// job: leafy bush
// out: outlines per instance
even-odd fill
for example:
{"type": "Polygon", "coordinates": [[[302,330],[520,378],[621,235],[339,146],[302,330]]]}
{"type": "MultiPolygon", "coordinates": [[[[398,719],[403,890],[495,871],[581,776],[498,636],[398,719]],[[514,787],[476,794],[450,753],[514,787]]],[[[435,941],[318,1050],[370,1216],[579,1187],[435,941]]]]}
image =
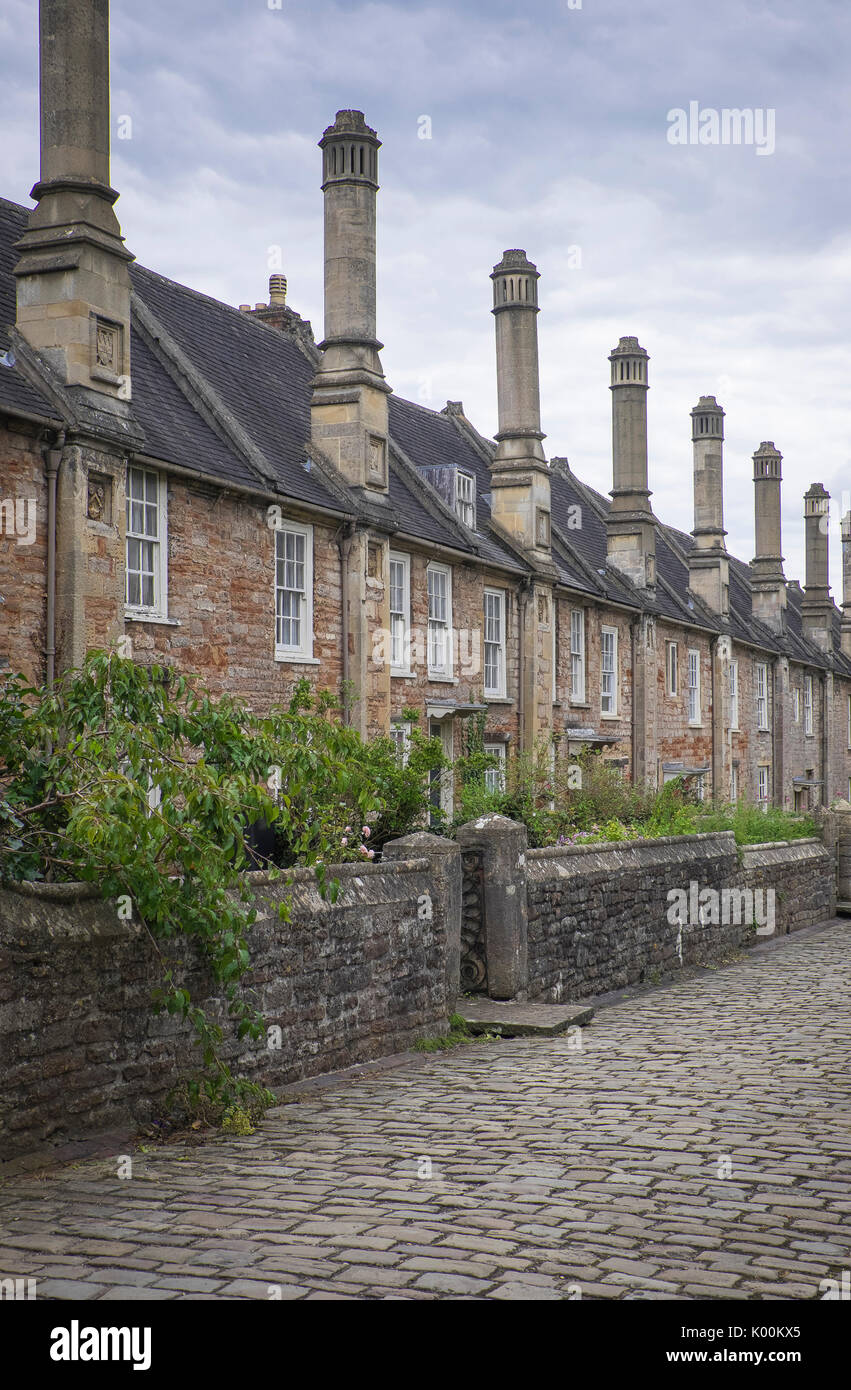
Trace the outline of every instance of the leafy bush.
{"type": "Polygon", "coordinates": [[[695,782],[690,778],[674,778],[657,791],[637,789],[624,778],[620,767],[604,760],[596,750],[586,750],[576,758],[567,759],[543,739],[535,749],[509,760],[504,792],[490,792],[484,784],[484,767],[496,763],[484,754],[481,729],[468,739],[468,752],[456,764],[456,775],[462,788],[454,826],[489,812],[499,813],[526,824],[531,848],[686,835],[732,829],[738,844],[795,839],[818,833],[813,819],[770,807],[767,811],[748,803],[714,807],[698,800],[695,782]]]}
{"type": "MultiPolygon", "coordinates": [[[[238,987],[249,966],[248,935],[257,915],[243,871],[249,864],[244,835],[248,825],[266,824],[274,834],[272,866],[315,865],[320,889],[334,899],[337,884],[327,879],[327,866],[343,859],[371,858],[382,838],[408,830],[427,802],[426,769],[440,754],[422,739],[407,769],[398,768],[390,739],[369,746],[334,717],[334,700],[325,694],[313,700],[305,682],[298,685],[289,706],[261,718],[230,696],[216,700],[187,678],[160,666],[144,667],[107,653],[93,652],[79,671],[66,674],[51,691],[30,688],[16,675],[0,684],[0,882],[82,880],[96,885],[104,899],[116,900],[119,914],[140,921],[157,948],[163,976],[153,1004],[191,1022],[208,1072],[207,1100],[242,1106],[258,1089],[235,1079],[218,1054],[223,1035],[177,981],[156,943],[175,938],[191,939],[209,963],[240,1037],[264,1037],[263,1019],[238,987]]],[[[290,908],[285,900],[278,911],[285,920],[290,908]]]]}

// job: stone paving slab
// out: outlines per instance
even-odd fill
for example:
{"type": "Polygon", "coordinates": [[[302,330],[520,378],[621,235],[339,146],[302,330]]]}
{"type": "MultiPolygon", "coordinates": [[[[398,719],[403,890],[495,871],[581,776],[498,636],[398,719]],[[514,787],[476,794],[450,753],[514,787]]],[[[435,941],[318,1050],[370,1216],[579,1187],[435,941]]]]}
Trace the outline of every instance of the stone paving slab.
{"type": "Polygon", "coordinates": [[[594,1014],[594,1007],[583,1003],[560,1005],[495,1001],[482,996],[473,999],[462,997],[457,1000],[456,1010],[474,1034],[491,1033],[509,1037],[535,1036],[548,1037],[557,1036],[572,1027],[582,1027],[590,1023],[594,1014]]]}
{"type": "Polygon", "coordinates": [[[228,1300],[815,1300],[851,1266],[851,928],[842,921],[731,965],[599,1008],[592,1027],[575,1033],[479,1042],[307,1093],[271,1112],[252,1136],[133,1153],[133,1177],[119,1179],[119,1155],[129,1150],[0,1180],[0,1277],[34,1277],[38,1297],[59,1301],[228,1300]]]}

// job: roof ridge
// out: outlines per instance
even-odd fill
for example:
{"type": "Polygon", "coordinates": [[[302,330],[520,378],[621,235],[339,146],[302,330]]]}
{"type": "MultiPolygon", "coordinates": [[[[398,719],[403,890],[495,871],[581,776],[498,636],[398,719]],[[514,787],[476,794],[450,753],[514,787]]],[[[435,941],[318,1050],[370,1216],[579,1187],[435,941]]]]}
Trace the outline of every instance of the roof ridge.
{"type": "Polygon", "coordinates": [[[138,327],[150,348],[175,384],[190,404],[263,482],[277,491],[281,491],[279,480],[262,452],[235,418],[216,390],[198,368],[187,356],[171,334],[139,295],[131,289],[131,309],[138,327]]]}

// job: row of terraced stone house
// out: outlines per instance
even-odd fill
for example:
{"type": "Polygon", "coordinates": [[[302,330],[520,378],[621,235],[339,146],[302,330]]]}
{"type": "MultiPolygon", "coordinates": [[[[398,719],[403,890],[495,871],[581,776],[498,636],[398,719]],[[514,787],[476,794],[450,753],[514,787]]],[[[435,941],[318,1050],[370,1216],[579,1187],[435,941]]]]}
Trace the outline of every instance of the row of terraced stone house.
{"type": "Polygon", "coordinates": [[[376,209],[379,139],[358,111],[342,110],[320,140],[325,211],[325,338],[317,346],[309,325],[287,305],[284,277],[272,276],[269,304],[235,309],[138,266],[123,244],[109,179],[108,6],[91,0],[68,7],[41,0],[41,170],[32,209],[0,202],[0,665],[46,683],[93,647],[125,646],[139,662],[163,662],[200,675],[212,689],[243,695],[258,709],[285,698],[300,676],[344,694],[347,717],[367,735],[392,731],[404,749],[409,708],[457,754],[465,716],[484,712],[486,746],[502,760],[552,734],[563,753],[595,745],[638,783],[655,786],[680,773],[692,774],[707,795],[801,808],[851,793],[851,515],[843,519],[843,605],[840,613],[828,590],[828,494],[816,483],[805,496],[806,587],[784,578],[780,528],[781,454],[768,442],[754,453],[756,559],[746,564],[726,552],[723,519],[723,409],[708,395],[692,411],[695,523],[690,536],[661,524],[650,507],[647,446],[648,354],[628,335],[612,351],[613,487],[605,498],[542,447],[537,354],[538,270],[521,250],[508,250],[492,272],[500,427],[495,442],[480,435],[456,401],[437,413],[396,396],[383,376],[376,330],[376,209]]]}

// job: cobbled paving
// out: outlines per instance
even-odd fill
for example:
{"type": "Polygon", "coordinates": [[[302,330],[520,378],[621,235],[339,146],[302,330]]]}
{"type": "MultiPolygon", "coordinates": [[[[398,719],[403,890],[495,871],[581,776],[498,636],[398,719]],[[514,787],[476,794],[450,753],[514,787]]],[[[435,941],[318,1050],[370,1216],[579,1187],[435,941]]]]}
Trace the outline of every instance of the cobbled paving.
{"type": "Polygon", "coordinates": [[[104,1300],[195,1299],[814,1299],[824,1296],[819,1282],[851,1269],[850,926],[837,923],[820,934],[600,1010],[576,1048],[577,1037],[476,1043],[278,1107],[249,1138],[134,1154],[132,1178],[117,1178],[118,1160],[92,1160],[5,1182],[0,1189],[0,1276],[34,1276],[40,1298],[104,1300]]]}

